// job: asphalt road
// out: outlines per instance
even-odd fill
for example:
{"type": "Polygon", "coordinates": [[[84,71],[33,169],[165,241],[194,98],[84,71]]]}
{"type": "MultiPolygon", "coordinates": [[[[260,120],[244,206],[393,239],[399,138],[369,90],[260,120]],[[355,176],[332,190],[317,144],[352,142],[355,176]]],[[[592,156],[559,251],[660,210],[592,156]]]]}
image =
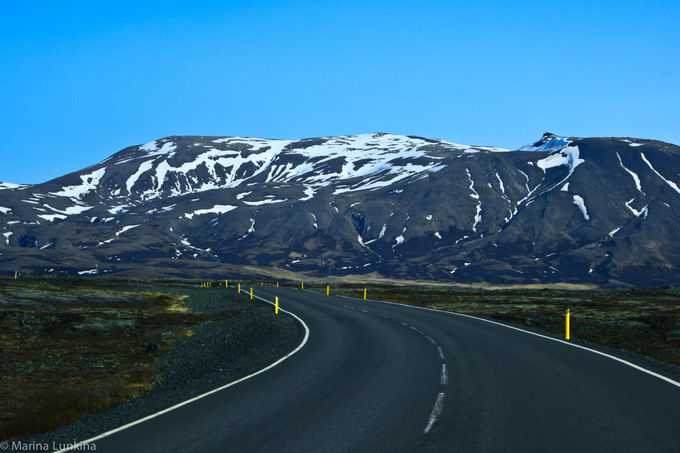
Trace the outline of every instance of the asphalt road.
{"type": "Polygon", "coordinates": [[[558,341],[470,317],[384,303],[329,296],[291,288],[255,287],[255,294],[271,301],[278,295],[281,308],[296,314],[310,330],[305,345],[284,361],[262,373],[186,405],[94,441],[99,452],[471,452],[680,452],[680,386],[604,356],[558,341]]]}

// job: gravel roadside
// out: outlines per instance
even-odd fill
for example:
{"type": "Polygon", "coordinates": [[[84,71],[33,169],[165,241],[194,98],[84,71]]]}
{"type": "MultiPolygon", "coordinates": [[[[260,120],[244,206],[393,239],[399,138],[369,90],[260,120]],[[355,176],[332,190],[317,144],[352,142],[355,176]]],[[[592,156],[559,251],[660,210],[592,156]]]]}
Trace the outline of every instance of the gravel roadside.
{"type": "MultiPolygon", "coordinates": [[[[214,289],[199,289],[191,287],[153,287],[153,292],[159,292],[188,295],[185,305],[195,312],[209,314],[227,310],[239,313],[228,319],[201,324],[192,328],[193,335],[173,341],[169,350],[161,353],[156,362],[163,380],[155,384],[150,391],[117,407],[96,415],[90,416],[46,434],[27,439],[23,442],[55,444],[86,440],[107,431],[134,421],[239,379],[266,367],[296,348],[304,337],[303,327],[290,316],[285,314],[275,314],[271,305],[249,298],[247,294],[238,294],[236,290],[214,289]]],[[[149,291],[149,287],[136,288],[126,287],[126,291],[136,290],[149,291]]]]}

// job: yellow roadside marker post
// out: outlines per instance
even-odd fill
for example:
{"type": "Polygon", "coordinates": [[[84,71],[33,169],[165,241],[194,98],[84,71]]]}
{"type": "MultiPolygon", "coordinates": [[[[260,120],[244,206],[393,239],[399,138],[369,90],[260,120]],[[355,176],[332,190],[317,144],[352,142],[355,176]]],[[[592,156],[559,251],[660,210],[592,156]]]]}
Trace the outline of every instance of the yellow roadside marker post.
{"type": "Polygon", "coordinates": [[[301,282],[301,289],[304,289],[304,282],[301,282]]]}
{"type": "Polygon", "coordinates": [[[15,271],[14,279],[16,280],[18,275],[18,271],[15,271]]]}
{"type": "Polygon", "coordinates": [[[279,312],[279,299],[277,296],[275,299],[275,313],[278,314],[279,312]]]}
{"type": "Polygon", "coordinates": [[[229,288],[228,287],[228,280],[225,280],[225,287],[229,288]]]}
{"type": "Polygon", "coordinates": [[[570,338],[570,309],[567,309],[566,313],[565,328],[565,336],[566,340],[569,340],[570,338]]]}
{"type": "Polygon", "coordinates": [[[241,291],[241,285],[239,282],[238,287],[238,293],[242,292],[241,291]]]}
{"type": "Polygon", "coordinates": [[[250,298],[252,301],[253,297],[253,289],[251,286],[250,291],[250,298]]]}
{"type": "Polygon", "coordinates": [[[331,294],[330,293],[330,287],[331,286],[327,285],[327,295],[331,294]]]}
{"type": "Polygon", "coordinates": [[[364,292],[363,299],[366,300],[367,296],[367,290],[368,289],[364,288],[364,292]]]}

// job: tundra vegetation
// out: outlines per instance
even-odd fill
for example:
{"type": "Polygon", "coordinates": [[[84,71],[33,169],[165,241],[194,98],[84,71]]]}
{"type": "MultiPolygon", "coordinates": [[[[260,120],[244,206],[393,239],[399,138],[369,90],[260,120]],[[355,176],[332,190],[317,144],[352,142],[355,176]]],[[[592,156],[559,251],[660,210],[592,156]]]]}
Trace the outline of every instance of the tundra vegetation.
{"type": "Polygon", "coordinates": [[[192,335],[192,326],[230,315],[223,313],[211,315],[192,313],[184,304],[185,295],[156,293],[152,285],[133,292],[114,287],[96,287],[94,280],[67,281],[53,279],[0,280],[0,342],[2,353],[0,368],[0,439],[18,439],[49,431],[89,415],[116,406],[149,390],[159,377],[156,360],[177,339],[192,335]]]}

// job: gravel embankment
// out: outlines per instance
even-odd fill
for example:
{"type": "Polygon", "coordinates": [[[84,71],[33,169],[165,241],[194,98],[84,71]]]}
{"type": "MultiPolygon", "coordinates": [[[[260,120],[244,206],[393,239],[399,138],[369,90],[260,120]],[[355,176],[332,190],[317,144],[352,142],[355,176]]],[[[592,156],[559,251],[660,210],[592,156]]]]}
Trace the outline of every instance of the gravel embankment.
{"type": "Polygon", "coordinates": [[[271,364],[297,347],[304,336],[303,328],[290,316],[283,314],[276,315],[271,305],[250,299],[245,293],[239,294],[234,290],[205,290],[183,287],[151,288],[138,288],[144,291],[189,294],[185,304],[197,313],[215,313],[226,309],[240,311],[237,315],[228,319],[201,324],[192,328],[193,336],[175,340],[167,352],[161,351],[156,362],[163,378],[150,391],[111,410],[85,418],[72,424],[54,431],[28,440],[42,443],[82,441],[164,409],[253,373],[271,364]]]}

